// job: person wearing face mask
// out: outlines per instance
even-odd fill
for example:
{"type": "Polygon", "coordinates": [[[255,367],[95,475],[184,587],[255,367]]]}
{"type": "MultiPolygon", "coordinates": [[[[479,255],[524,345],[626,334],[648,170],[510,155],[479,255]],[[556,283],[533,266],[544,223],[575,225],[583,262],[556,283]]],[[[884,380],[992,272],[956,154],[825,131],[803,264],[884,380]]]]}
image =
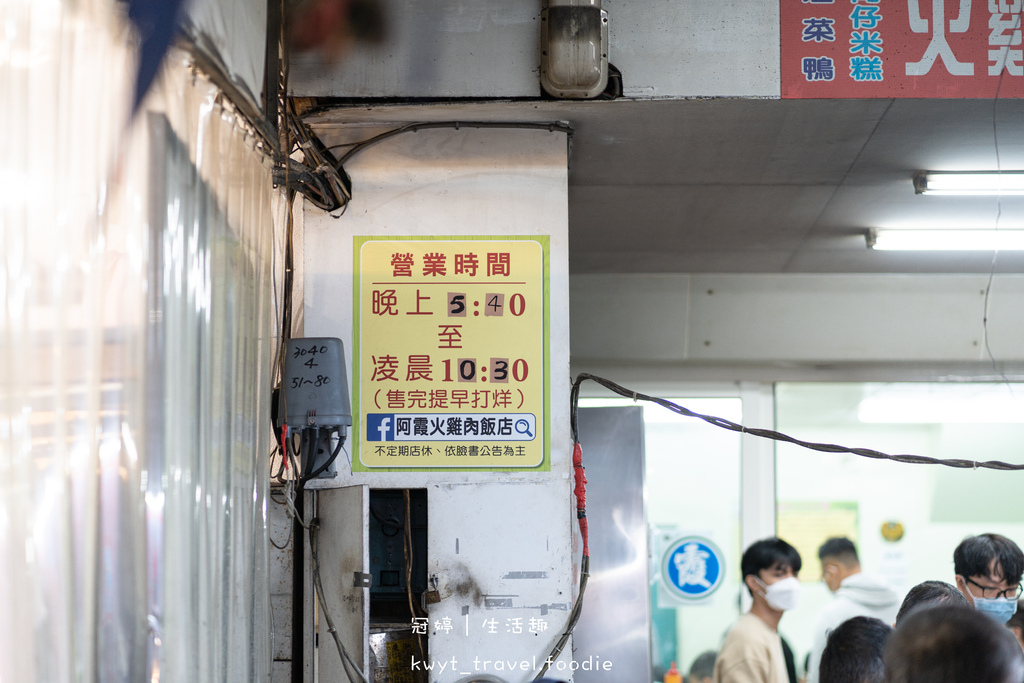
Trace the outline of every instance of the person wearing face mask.
{"type": "Polygon", "coordinates": [[[986,613],[1001,624],[1005,624],[1017,610],[1017,600],[1022,593],[1021,581],[1024,574],[1024,554],[1015,542],[1001,535],[988,533],[965,538],[956,548],[953,554],[956,585],[972,607],[986,613]]]}
{"type": "Polygon", "coordinates": [[[784,540],[773,537],[754,542],[743,554],[741,561],[742,579],[752,598],[751,610],[740,617],[727,634],[715,662],[713,677],[714,683],[787,683],[788,676],[778,629],[779,622],[784,612],[795,607],[799,598],[801,586],[798,577],[802,559],[796,549],[784,540]]]}
{"type": "Polygon", "coordinates": [[[1024,654],[1007,629],[990,618],[968,607],[948,603],[937,605],[927,605],[912,612],[895,629],[886,643],[883,658],[885,670],[885,683],[1020,683],[1024,677],[1024,654]]]}
{"type": "Polygon", "coordinates": [[[862,572],[855,544],[844,536],[827,539],[819,548],[818,553],[821,564],[823,581],[835,597],[818,615],[813,634],[813,641],[808,662],[807,683],[818,683],[820,660],[830,632],[848,619],[858,616],[879,618],[886,624],[894,623],[901,601],[900,596],[879,577],[862,572]]]}

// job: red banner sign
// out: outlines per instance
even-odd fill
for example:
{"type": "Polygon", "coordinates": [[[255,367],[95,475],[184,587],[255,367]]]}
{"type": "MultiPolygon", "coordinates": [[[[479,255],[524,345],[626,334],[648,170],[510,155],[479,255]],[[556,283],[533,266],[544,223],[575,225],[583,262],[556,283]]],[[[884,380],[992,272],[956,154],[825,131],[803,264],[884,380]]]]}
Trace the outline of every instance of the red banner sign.
{"type": "Polygon", "coordinates": [[[983,98],[1024,96],[1024,50],[1022,46],[1021,22],[1024,0],[780,0],[781,90],[782,98],[983,98]]]}

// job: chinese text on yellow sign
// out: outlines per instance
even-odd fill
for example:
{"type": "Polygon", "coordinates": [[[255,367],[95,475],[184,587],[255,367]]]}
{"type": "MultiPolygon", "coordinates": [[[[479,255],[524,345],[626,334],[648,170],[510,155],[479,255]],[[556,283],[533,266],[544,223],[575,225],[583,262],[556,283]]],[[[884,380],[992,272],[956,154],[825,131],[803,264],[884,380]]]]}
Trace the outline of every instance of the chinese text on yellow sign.
{"type": "Polygon", "coordinates": [[[357,470],[384,468],[455,468],[460,469],[547,468],[547,311],[547,238],[356,238],[354,382],[357,390],[358,457],[352,467],[357,470]]]}

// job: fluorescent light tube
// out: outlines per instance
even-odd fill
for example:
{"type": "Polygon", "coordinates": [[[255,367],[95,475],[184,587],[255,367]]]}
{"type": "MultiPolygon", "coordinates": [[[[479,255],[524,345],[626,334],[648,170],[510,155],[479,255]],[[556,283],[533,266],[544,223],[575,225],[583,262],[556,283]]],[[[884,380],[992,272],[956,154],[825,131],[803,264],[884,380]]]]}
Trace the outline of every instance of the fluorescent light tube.
{"type": "Polygon", "coordinates": [[[887,423],[1018,424],[1024,422],[1024,396],[1020,396],[1003,384],[987,384],[950,382],[940,384],[920,383],[898,383],[879,385],[864,385],[865,395],[858,405],[858,418],[862,423],[887,423]]]}
{"type": "Polygon", "coordinates": [[[1024,403],[1019,399],[943,399],[939,398],[910,400],[891,397],[876,397],[862,399],[858,409],[858,418],[861,423],[987,424],[1018,424],[1024,422],[1024,403]]]}
{"type": "Polygon", "coordinates": [[[931,171],[919,172],[914,178],[914,186],[917,194],[954,195],[1005,195],[1024,194],[1024,171],[1015,170],[998,172],[982,171],[965,172],[931,171]]]}
{"type": "Polygon", "coordinates": [[[961,251],[1009,251],[1024,250],[1024,230],[932,230],[928,229],[912,230],[879,230],[870,230],[867,236],[868,247],[877,250],[961,251]]]}

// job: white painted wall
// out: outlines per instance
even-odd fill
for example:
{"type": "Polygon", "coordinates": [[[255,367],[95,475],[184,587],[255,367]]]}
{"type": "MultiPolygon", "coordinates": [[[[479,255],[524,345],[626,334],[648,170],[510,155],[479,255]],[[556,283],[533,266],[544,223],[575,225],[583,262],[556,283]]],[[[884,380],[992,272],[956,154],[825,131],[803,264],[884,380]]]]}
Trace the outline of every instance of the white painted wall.
{"type": "MultiPolygon", "coordinates": [[[[389,472],[351,473],[343,462],[335,485],[365,484],[373,488],[427,488],[428,501],[428,572],[438,574],[442,601],[430,607],[431,622],[448,616],[458,632],[430,635],[429,646],[433,661],[457,660],[456,673],[434,674],[431,680],[447,683],[485,669],[473,659],[518,661],[544,658],[564,628],[567,612],[556,606],[573,602],[571,448],[568,420],[569,398],[567,152],[565,135],[545,131],[464,129],[423,131],[396,136],[354,157],[345,167],[353,179],[353,201],[341,220],[308,208],[304,217],[304,335],[339,337],[352,349],[353,235],[486,235],[543,234],[550,235],[551,472],[389,472]],[[506,619],[538,617],[543,613],[551,628],[546,634],[505,634],[506,619]],[[487,596],[510,596],[512,607],[487,608],[487,596]],[[499,634],[489,634],[480,625],[491,616],[499,621],[499,634]],[[465,635],[464,608],[469,613],[469,636],[465,635]]],[[[537,671],[496,671],[493,664],[487,671],[511,682],[532,680],[537,671]]],[[[560,661],[572,660],[569,647],[560,661]]]]}
{"type": "MultiPolygon", "coordinates": [[[[382,45],[356,45],[341,61],[328,61],[316,53],[293,55],[290,87],[297,96],[382,97],[540,97],[540,0],[525,2],[450,0],[425,0],[415,3],[381,0],[389,15],[390,35],[382,45]]],[[[640,98],[719,96],[738,97],[779,97],[779,0],[605,0],[602,5],[609,13],[609,62],[622,71],[625,96],[640,98]]]]}
{"type": "MultiPolygon", "coordinates": [[[[992,372],[983,323],[988,275],[719,275],[575,275],[571,282],[573,355],[574,369],[632,366],[638,368],[632,378],[644,377],[645,368],[660,368],[662,381],[688,366],[717,367],[719,379],[735,379],[735,368],[746,366],[772,366],[778,379],[794,366],[929,363],[992,372]]],[[[1024,356],[1024,322],[1018,314],[1024,304],[1024,275],[996,275],[989,299],[987,340],[996,361],[1019,365],[1024,356]]]]}

